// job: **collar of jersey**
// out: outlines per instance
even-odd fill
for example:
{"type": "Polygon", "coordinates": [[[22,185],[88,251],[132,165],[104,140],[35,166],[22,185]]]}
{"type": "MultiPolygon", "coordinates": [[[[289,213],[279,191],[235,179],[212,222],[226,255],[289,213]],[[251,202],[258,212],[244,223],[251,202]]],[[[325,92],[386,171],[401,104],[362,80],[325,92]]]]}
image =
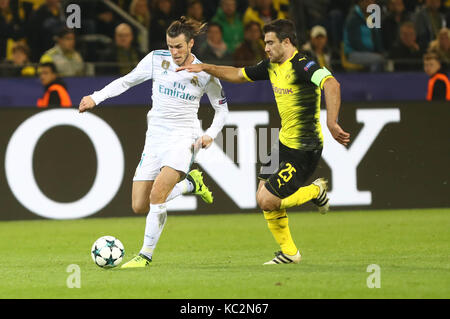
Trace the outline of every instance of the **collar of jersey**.
{"type": "Polygon", "coordinates": [[[194,59],[192,63],[193,64],[203,63],[194,55],[191,51],[191,53],[194,58],[194,59]]]}
{"type": "Polygon", "coordinates": [[[293,57],[297,54],[298,54],[298,50],[295,50],[295,51],[292,56],[285,61],[281,64],[277,65],[280,67],[281,67],[287,62],[291,60],[292,60],[293,57]]]}

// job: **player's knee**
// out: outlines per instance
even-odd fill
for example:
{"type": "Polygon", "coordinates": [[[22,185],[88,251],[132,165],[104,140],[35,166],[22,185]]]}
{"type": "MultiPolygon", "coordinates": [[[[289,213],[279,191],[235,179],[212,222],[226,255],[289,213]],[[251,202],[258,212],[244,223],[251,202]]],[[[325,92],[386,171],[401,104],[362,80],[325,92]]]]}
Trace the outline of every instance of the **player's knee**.
{"type": "Polygon", "coordinates": [[[146,205],[142,203],[138,203],[134,202],[132,204],[132,209],[135,214],[144,214],[148,213],[149,209],[149,205],[146,205]]]}
{"type": "Polygon", "coordinates": [[[279,204],[271,194],[265,187],[260,187],[262,188],[259,188],[256,194],[256,197],[257,203],[260,208],[261,209],[265,211],[274,211],[279,209],[279,204]]]}
{"type": "Polygon", "coordinates": [[[277,204],[269,198],[262,196],[257,196],[257,202],[259,207],[264,211],[273,211],[278,209],[277,204]]]}
{"type": "Polygon", "coordinates": [[[164,203],[166,200],[168,194],[162,191],[160,191],[156,188],[157,189],[153,189],[150,195],[150,203],[164,203]]]}

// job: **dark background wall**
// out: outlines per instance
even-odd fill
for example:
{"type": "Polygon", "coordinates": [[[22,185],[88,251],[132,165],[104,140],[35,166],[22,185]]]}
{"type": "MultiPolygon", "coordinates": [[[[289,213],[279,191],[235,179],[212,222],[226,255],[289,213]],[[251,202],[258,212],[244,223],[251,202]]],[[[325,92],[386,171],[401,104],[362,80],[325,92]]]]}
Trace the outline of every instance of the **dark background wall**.
{"type": "MultiPolygon", "coordinates": [[[[341,111],[340,122],[345,129],[351,133],[354,142],[364,125],[356,120],[357,110],[390,109],[399,109],[401,121],[388,123],[382,128],[357,167],[357,190],[371,192],[371,205],[345,205],[333,206],[334,210],[352,208],[375,209],[390,208],[449,207],[450,203],[449,169],[450,155],[448,119],[450,118],[450,109],[447,104],[402,102],[391,102],[387,103],[344,103],[341,111]]],[[[40,138],[36,146],[33,157],[33,170],[37,184],[46,196],[54,201],[68,203],[82,198],[89,190],[93,183],[97,168],[97,162],[94,148],[88,136],[77,128],[70,126],[58,126],[47,131],[40,138]]],[[[134,172],[141,155],[146,128],[146,114],[149,108],[141,106],[97,108],[93,113],[105,121],[111,126],[119,138],[125,158],[125,168],[122,183],[117,193],[107,205],[93,216],[97,217],[120,216],[131,216],[131,185],[134,172]]],[[[40,218],[19,203],[10,188],[6,179],[4,162],[6,149],[12,134],[22,122],[41,111],[31,108],[0,108],[0,220],[40,218]]],[[[215,203],[210,206],[197,201],[197,209],[184,211],[184,213],[206,214],[217,213],[236,213],[244,211],[259,211],[256,205],[252,208],[240,209],[230,196],[224,192],[218,181],[205,171],[207,183],[215,193],[215,203]]],[[[269,122],[264,128],[279,127],[279,120],[274,104],[253,106],[231,106],[230,111],[260,110],[269,112],[269,122]]],[[[329,179],[332,193],[334,183],[330,166],[322,159],[316,172],[313,177],[323,176],[329,179]]],[[[210,106],[202,105],[199,112],[199,118],[204,119],[203,126],[207,128],[214,114],[210,106]]],[[[299,210],[310,210],[314,207],[307,203],[299,210]]],[[[246,175],[235,183],[246,183],[246,175]]],[[[329,147],[335,141],[326,141],[325,148],[329,147]]],[[[255,163],[255,175],[259,166],[255,163]]],[[[257,189],[250,189],[252,194],[257,189]]]]}

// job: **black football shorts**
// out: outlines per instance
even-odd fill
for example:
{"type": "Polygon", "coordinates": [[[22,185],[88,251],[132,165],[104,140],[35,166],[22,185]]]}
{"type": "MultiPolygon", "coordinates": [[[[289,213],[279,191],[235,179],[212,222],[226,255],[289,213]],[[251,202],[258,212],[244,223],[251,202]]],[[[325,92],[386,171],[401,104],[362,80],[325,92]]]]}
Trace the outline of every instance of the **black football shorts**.
{"type": "Polygon", "coordinates": [[[269,161],[261,165],[260,171],[258,178],[265,181],[266,188],[274,195],[282,199],[291,195],[297,191],[311,176],[315,170],[321,157],[322,149],[308,151],[293,149],[286,146],[280,142],[279,142],[272,147],[269,161]]]}

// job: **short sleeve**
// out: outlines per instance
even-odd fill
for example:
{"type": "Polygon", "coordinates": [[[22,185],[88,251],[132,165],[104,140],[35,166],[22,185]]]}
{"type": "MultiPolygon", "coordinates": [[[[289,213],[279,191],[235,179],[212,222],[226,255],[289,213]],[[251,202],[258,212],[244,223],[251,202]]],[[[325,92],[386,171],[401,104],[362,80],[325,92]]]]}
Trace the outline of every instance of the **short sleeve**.
{"type": "Polygon", "coordinates": [[[269,78],[268,70],[269,60],[263,60],[256,65],[242,68],[242,72],[247,81],[251,82],[261,80],[268,80],[269,78]]]}

